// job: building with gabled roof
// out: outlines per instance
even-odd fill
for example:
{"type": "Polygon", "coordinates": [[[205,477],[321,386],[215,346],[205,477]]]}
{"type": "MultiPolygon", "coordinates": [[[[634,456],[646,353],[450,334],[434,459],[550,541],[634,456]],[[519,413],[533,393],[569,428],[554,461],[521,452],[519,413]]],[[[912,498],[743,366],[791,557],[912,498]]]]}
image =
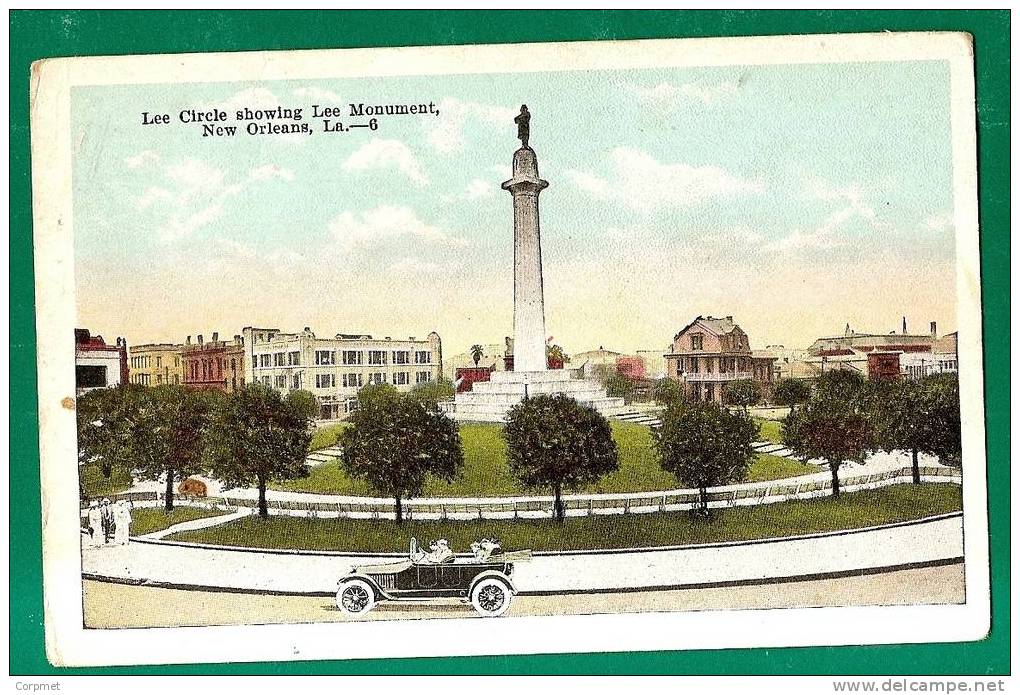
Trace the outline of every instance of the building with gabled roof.
{"type": "Polygon", "coordinates": [[[755,356],[751,350],[748,336],[730,316],[719,318],[711,316],[698,316],[675,335],[669,352],[665,354],[667,376],[681,383],[688,398],[697,401],[709,401],[722,402],[726,385],[737,380],[753,380],[761,385],[766,399],[770,398],[775,358],[771,356],[755,356]]]}

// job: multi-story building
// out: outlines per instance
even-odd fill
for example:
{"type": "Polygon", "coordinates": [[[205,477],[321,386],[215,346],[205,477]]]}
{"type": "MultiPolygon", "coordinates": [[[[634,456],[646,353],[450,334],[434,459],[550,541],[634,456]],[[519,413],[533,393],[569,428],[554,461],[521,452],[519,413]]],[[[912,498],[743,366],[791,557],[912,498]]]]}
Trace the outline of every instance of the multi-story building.
{"type": "Polygon", "coordinates": [[[107,344],[101,335],[92,336],[87,329],[74,329],[76,393],[80,395],[92,389],[117,386],[128,382],[127,341],[119,336],[114,345],[107,344]]]}
{"type": "Polygon", "coordinates": [[[667,375],[681,383],[688,398],[697,401],[711,401],[722,402],[725,386],[732,381],[749,379],[759,383],[768,399],[773,382],[775,357],[755,357],[750,348],[748,336],[733,320],[732,316],[721,318],[709,316],[699,316],[675,335],[670,352],[664,355],[667,367],[667,375]]]}
{"type": "Polygon", "coordinates": [[[222,390],[229,392],[243,386],[245,382],[245,355],[244,346],[241,336],[235,335],[232,341],[220,341],[218,333],[214,332],[211,341],[205,342],[202,335],[197,335],[197,342],[192,343],[191,336],[187,336],[186,342],[182,347],[183,369],[183,384],[193,388],[206,388],[222,390]]]}
{"type": "Polygon", "coordinates": [[[405,340],[386,337],[381,339],[362,334],[340,334],[327,338],[319,338],[307,327],[299,333],[283,333],[279,329],[247,327],[243,329],[245,377],[249,383],[258,383],[285,392],[301,389],[311,392],[316,398],[322,419],[342,419],[357,407],[356,396],[359,389],[368,384],[391,384],[401,391],[410,391],[415,385],[440,380],[442,373],[442,351],[440,336],[433,331],[422,341],[412,336],[405,340]]]}
{"type": "Polygon", "coordinates": [[[129,359],[129,383],[147,386],[167,385],[176,385],[184,383],[184,363],[182,353],[183,345],[168,343],[138,345],[131,347],[129,359]]]}
{"type": "Polygon", "coordinates": [[[808,349],[809,355],[813,357],[830,357],[849,356],[855,353],[866,353],[875,350],[907,352],[932,352],[932,348],[937,339],[935,322],[930,322],[930,334],[908,334],[905,317],[902,323],[902,330],[898,333],[894,331],[887,334],[869,333],[858,333],[847,324],[843,335],[816,339],[808,349]]]}

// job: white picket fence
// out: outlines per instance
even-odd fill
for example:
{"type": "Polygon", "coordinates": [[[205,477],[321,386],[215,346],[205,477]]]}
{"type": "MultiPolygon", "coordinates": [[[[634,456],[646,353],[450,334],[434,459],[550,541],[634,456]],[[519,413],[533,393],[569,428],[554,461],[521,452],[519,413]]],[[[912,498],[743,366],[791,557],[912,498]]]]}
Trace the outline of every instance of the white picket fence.
{"type": "MultiPolygon", "coordinates": [[[[553,496],[523,496],[498,498],[413,498],[402,502],[404,519],[487,519],[550,518],[553,513],[553,496]]],[[[562,500],[567,516],[634,514],[693,509],[699,502],[698,490],[678,489],[674,490],[636,493],[574,494],[562,496],[562,500]]],[[[310,517],[381,519],[394,518],[394,501],[387,498],[303,494],[289,497],[277,496],[271,490],[268,501],[269,514],[310,517]]],[[[809,478],[755,482],[708,489],[709,506],[713,508],[749,506],[823,497],[832,493],[830,477],[813,476],[809,478]]],[[[910,465],[876,472],[846,475],[840,479],[841,491],[850,492],[912,482],[912,471],[910,465]]],[[[251,508],[255,514],[258,500],[248,496],[227,495],[202,498],[176,497],[175,504],[224,509],[251,508]]],[[[959,470],[941,466],[922,466],[920,470],[922,482],[961,484],[959,470]]],[[[156,506],[162,502],[158,492],[133,492],[108,496],[113,500],[128,499],[137,506],[156,506]]]]}

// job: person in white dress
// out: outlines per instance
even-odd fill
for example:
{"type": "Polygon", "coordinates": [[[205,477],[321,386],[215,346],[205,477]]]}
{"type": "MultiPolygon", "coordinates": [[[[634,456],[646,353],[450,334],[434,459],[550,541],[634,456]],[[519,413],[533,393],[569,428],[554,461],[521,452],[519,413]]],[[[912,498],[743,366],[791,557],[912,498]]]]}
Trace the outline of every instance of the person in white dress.
{"type": "Polygon", "coordinates": [[[91,501],[87,515],[88,522],[91,534],[91,545],[94,547],[105,545],[105,535],[103,525],[102,511],[97,501],[91,501]]]}
{"type": "Polygon", "coordinates": [[[126,500],[119,500],[113,507],[114,529],[114,544],[119,545],[126,545],[128,542],[131,519],[129,504],[126,500]]]}

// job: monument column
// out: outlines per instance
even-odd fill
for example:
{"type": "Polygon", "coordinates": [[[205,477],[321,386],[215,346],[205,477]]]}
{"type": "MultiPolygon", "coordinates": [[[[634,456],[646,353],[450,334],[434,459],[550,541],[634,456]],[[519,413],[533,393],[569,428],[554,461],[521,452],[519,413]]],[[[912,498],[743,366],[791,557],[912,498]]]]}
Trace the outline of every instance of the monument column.
{"type": "Polygon", "coordinates": [[[530,115],[524,106],[518,119],[519,133],[523,146],[513,154],[513,177],[501,185],[513,195],[514,228],[514,372],[546,371],[547,367],[546,356],[546,341],[539,215],[539,193],[548,186],[548,182],[539,178],[536,154],[527,144],[530,115]]]}

